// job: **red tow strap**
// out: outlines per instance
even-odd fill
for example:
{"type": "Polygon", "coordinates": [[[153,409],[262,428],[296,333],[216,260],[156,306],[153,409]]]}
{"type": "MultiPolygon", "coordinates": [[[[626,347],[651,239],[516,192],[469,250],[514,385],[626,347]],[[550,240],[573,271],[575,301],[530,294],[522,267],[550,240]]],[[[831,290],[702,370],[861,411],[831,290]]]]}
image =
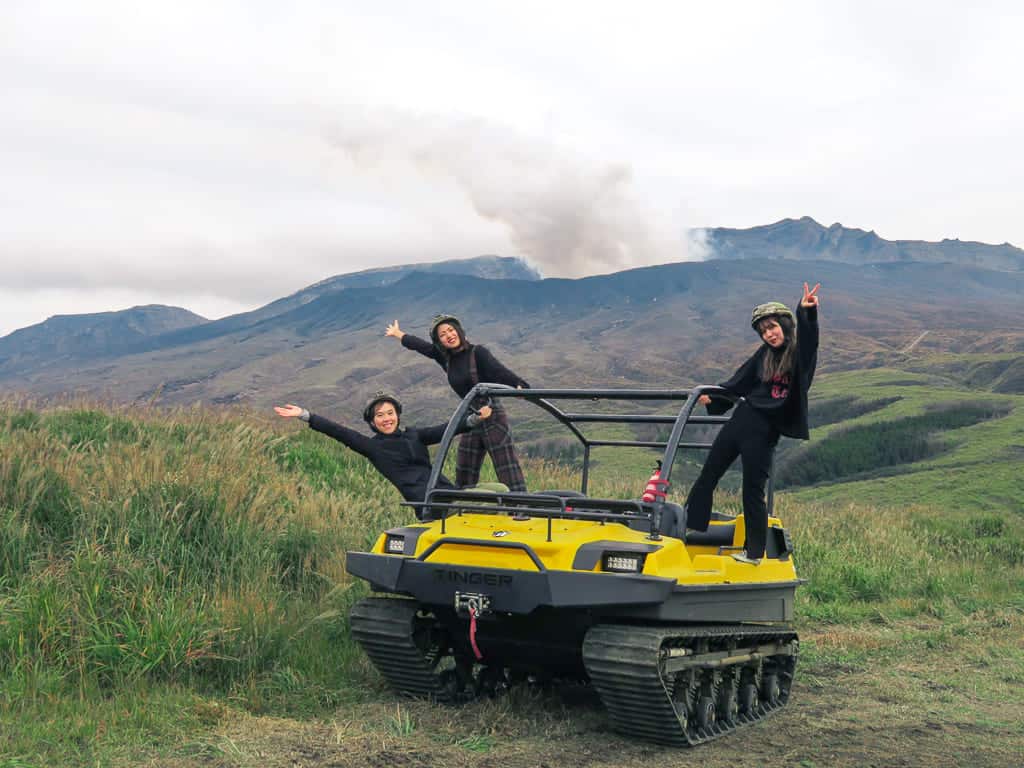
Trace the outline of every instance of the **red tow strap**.
{"type": "Polygon", "coordinates": [[[478,646],[476,640],[476,628],[477,630],[476,619],[477,613],[474,607],[470,607],[469,610],[470,619],[469,636],[472,648],[477,660],[483,660],[483,655],[478,646]]]}

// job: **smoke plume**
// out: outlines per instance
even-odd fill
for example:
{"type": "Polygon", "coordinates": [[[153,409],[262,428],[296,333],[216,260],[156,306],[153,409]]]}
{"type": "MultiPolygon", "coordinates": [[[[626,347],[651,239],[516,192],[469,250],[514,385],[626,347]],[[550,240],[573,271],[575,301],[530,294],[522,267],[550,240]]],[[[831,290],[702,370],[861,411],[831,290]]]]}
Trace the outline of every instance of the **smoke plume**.
{"type": "Polygon", "coordinates": [[[393,110],[362,113],[332,127],[328,141],[346,152],[355,166],[366,172],[382,171],[400,162],[410,164],[426,177],[454,179],[480,217],[503,224],[514,247],[547,276],[576,277],[650,264],[702,258],[701,243],[686,236],[681,222],[673,222],[671,215],[639,199],[630,166],[622,163],[595,164],[571,150],[533,139],[496,124],[477,120],[450,121],[438,117],[404,114],[393,110]]]}

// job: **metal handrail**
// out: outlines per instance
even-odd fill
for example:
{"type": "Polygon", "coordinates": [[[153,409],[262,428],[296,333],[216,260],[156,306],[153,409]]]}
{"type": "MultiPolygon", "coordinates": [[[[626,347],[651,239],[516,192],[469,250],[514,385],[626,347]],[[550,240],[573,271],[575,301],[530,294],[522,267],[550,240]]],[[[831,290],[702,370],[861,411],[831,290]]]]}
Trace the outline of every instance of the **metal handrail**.
{"type": "Polygon", "coordinates": [[[435,489],[427,493],[427,498],[422,502],[402,502],[403,506],[433,510],[441,510],[442,535],[446,533],[446,522],[450,512],[460,513],[467,511],[490,513],[508,512],[521,516],[547,518],[547,540],[551,541],[552,531],[551,520],[568,517],[606,522],[631,522],[639,519],[653,521],[655,517],[652,505],[636,500],[566,497],[547,494],[500,493],[465,491],[449,489],[435,489]],[[578,508],[573,502],[583,500],[586,506],[578,508]],[[439,501],[436,497],[449,498],[448,502],[439,501]],[[604,512],[600,507],[609,507],[604,512]]]}
{"type": "MultiPolygon", "coordinates": [[[[549,497],[562,500],[555,511],[535,506],[540,497],[536,494],[475,494],[476,499],[466,495],[474,492],[436,488],[445,459],[460,425],[476,401],[492,397],[526,400],[543,409],[572,432],[584,449],[581,485],[581,493],[587,493],[591,447],[623,447],[664,448],[661,464],[661,477],[669,482],[677,451],[681,449],[705,450],[711,448],[711,442],[695,441],[682,442],[682,435],[687,425],[719,425],[728,422],[729,416],[694,416],[693,411],[700,396],[705,394],[736,403],[741,399],[718,386],[700,385],[688,390],[603,389],[599,390],[563,389],[518,389],[498,384],[477,384],[459,403],[444,432],[427,484],[428,491],[423,502],[405,502],[429,516],[434,506],[442,511],[442,533],[445,519],[453,509],[468,509],[465,500],[507,500],[520,502],[513,509],[520,511],[536,510],[535,516],[581,516],[573,504],[560,497],[549,497]],[[664,414],[615,414],[567,412],[553,402],[563,400],[603,400],[682,401],[682,406],[675,416],[664,414]],[[673,429],[666,441],[589,439],[576,425],[584,423],[657,424],[673,424],[673,429]],[[443,503],[436,494],[453,494],[464,500],[462,504],[443,503]],[[574,507],[566,513],[566,506],[574,507]]],[[[651,515],[651,538],[657,538],[663,509],[660,504],[644,504],[634,501],[644,516],[651,515]]],[[[769,505],[773,501],[774,479],[769,476],[768,487],[769,505]]],[[[496,505],[487,503],[486,510],[497,510],[496,505]]],[[[587,497],[587,505],[592,507],[594,500],[587,497]]]]}

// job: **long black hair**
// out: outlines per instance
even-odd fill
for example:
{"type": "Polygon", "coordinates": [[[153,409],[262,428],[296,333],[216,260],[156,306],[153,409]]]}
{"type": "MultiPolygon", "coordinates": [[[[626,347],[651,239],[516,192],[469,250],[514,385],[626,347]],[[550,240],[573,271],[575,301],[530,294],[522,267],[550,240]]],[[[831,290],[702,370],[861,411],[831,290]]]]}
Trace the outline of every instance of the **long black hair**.
{"type": "Polygon", "coordinates": [[[791,376],[795,366],[796,356],[797,336],[796,325],[792,317],[785,315],[772,315],[762,319],[758,324],[758,330],[760,334],[761,323],[770,320],[775,320],[779,324],[783,331],[785,341],[780,348],[776,349],[765,343],[766,351],[762,358],[761,377],[762,381],[770,381],[791,376]]]}
{"type": "Polygon", "coordinates": [[[435,318],[430,331],[430,336],[435,348],[439,351],[444,358],[448,360],[454,355],[466,349],[469,345],[465,332],[459,319],[453,316],[447,315],[440,315],[435,318]],[[438,328],[443,324],[448,324],[455,330],[459,338],[460,342],[459,346],[453,349],[448,349],[439,339],[438,328]]]}

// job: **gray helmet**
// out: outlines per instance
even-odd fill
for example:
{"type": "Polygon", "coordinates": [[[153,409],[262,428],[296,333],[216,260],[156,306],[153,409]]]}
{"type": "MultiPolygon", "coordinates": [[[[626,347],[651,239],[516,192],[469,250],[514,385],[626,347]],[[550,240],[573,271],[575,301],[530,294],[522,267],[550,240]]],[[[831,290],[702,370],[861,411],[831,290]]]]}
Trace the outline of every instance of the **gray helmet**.
{"type": "Polygon", "coordinates": [[[402,405],[396,396],[384,390],[378,390],[371,398],[367,400],[363,413],[363,418],[371,427],[375,429],[373,422],[374,412],[376,405],[383,401],[392,403],[397,414],[401,417],[402,409],[402,405]]]}
{"type": "Polygon", "coordinates": [[[769,302],[758,305],[753,309],[751,317],[751,327],[756,330],[759,321],[768,317],[775,316],[786,316],[791,319],[795,319],[793,312],[785,305],[779,302],[769,302]]]}
{"type": "Polygon", "coordinates": [[[438,348],[443,349],[437,334],[438,329],[441,324],[449,324],[456,330],[462,342],[466,342],[466,336],[460,321],[456,316],[449,314],[438,314],[433,318],[430,329],[430,337],[433,342],[438,348]]]}

